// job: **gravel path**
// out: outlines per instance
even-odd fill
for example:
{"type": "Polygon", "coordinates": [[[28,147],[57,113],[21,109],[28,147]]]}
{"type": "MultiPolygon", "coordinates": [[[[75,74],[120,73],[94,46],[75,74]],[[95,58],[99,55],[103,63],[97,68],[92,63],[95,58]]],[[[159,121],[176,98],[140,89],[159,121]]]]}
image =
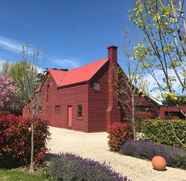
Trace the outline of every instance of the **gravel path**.
{"type": "Polygon", "coordinates": [[[48,147],[51,153],[55,153],[66,152],[73,153],[77,155],[80,155],[85,158],[90,158],[102,162],[107,161],[105,162],[109,164],[118,172],[129,177],[134,181],[186,181],[186,171],[184,170],[172,168],[168,167],[166,171],[160,172],[156,171],[152,169],[151,162],[145,160],[123,155],[116,153],[110,152],[107,143],[107,133],[104,132],[100,133],[86,133],[75,131],[50,127],[51,139],[48,143],[48,147]]]}

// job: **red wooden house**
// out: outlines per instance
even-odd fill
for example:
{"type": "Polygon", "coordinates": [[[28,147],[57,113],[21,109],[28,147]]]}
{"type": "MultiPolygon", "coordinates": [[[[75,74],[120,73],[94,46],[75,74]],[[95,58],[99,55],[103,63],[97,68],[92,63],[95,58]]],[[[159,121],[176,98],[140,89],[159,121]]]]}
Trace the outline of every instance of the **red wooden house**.
{"type": "MultiPolygon", "coordinates": [[[[117,47],[112,46],[108,48],[108,57],[104,59],[99,60],[81,67],[70,70],[56,69],[49,69],[46,76],[45,80],[40,87],[39,92],[39,96],[41,99],[42,110],[39,116],[43,119],[48,120],[49,124],[52,126],[64,128],[70,128],[75,130],[79,130],[87,132],[101,131],[105,131],[112,123],[117,121],[121,121],[121,113],[120,108],[118,105],[118,99],[114,84],[117,82],[118,78],[117,67],[119,66],[117,62],[117,47]]],[[[29,117],[30,115],[28,110],[29,104],[23,109],[23,117],[29,117]]],[[[143,101],[143,105],[145,104],[143,101]]]]}

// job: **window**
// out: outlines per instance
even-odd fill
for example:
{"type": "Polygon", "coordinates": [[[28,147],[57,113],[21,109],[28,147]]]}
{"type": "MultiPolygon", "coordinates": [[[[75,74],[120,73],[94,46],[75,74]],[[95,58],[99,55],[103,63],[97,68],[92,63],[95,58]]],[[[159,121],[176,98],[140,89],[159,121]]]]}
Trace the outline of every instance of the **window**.
{"type": "Polygon", "coordinates": [[[78,105],[77,108],[77,117],[82,117],[83,115],[83,106],[82,105],[78,105]]]}
{"type": "Polygon", "coordinates": [[[166,111],[165,114],[165,118],[168,119],[185,119],[185,116],[179,111],[166,111]]]}
{"type": "Polygon", "coordinates": [[[149,107],[143,106],[137,105],[139,106],[135,106],[136,111],[143,112],[147,112],[151,111],[151,108],[149,107]]]}
{"type": "Polygon", "coordinates": [[[96,91],[100,91],[101,88],[99,83],[98,82],[94,82],[93,85],[93,89],[96,91]]]}
{"type": "Polygon", "coordinates": [[[60,105],[56,105],[55,108],[55,113],[58,114],[60,113],[61,107],[60,105]]]}

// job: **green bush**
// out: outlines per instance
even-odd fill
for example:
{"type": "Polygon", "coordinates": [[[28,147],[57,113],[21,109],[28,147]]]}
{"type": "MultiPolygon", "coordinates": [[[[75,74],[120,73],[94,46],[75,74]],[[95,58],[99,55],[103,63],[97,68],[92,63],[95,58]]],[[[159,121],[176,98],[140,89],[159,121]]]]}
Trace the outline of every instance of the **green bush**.
{"type": "Polygon", "coordinates": [[[145,138],[150,140],[156,143],[164,144],[174,146],[186,148],[186,120],[154,120],[156,119],[152,120],[144,121],[142,128],[142,132],[144,133],[145,138]]]}

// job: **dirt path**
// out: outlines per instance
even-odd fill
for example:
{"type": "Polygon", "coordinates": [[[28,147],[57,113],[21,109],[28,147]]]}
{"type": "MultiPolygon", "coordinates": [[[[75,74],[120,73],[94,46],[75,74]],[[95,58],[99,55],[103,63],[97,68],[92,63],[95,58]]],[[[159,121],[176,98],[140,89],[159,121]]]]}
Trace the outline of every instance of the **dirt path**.
{"type": "Polygon", "coordinates": [[[167,171],[161,172],[156,171],[152,169],[150,161],[143,160],[128,156],[121,155],[117,153],[110,152],[107,143],[107,133],[104,132],[100,133],[85,133],[64,129],[55,128],[51,127],[50,130],[51,134],[51,139],[48,144],[48,148],[49,148],[51,153],[55,153],[66,152],[73,153],[77,155],[81,155],[83,157],[90,158],[101,162],[105,162],[109,164],[118,172],[129,177],[134,181],[186,181],[186,171],[184,170],[172,168],[168,167],[167,171]]]}

